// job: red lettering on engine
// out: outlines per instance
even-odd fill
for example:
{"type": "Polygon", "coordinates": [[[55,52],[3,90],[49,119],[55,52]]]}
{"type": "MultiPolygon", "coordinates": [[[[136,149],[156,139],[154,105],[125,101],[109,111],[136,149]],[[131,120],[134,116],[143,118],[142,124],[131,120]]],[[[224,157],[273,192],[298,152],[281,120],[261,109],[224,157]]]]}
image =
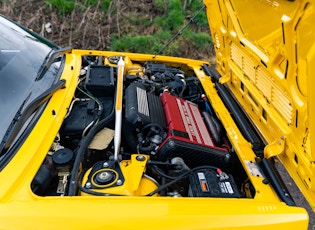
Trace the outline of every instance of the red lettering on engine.
{"type": "Polygon", "coordinates": [[[164,92],[161,97],[163,107],[166,118],[168,129],[168,136],[175,136],[183,139],[186,141],[190,141],[197,144],[201,145],[212,146],[214,145],[202,117],[197,105],[191,102],[175,96],[169,94],[168,92],[164,92]]]}

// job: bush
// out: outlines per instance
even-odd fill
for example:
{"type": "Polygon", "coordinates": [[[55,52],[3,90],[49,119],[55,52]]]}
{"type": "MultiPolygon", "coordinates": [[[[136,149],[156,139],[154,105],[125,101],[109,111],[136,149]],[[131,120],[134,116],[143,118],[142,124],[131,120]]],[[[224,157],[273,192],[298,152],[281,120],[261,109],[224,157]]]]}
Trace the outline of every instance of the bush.
{"type": "Polygon", "coordinates": [[[46,0],[45,2],[51,5],[58,10],[59,15],[64,15],[70,13],[75,9],[75,5],[74,1],[70,0],[46,0]]]}
{"type": "Polygon", "coordinates": [[[210,45],[211,47],[212,45],[212,40],[211,36],[207,33],[203,32],[195,33],[189,30],[186,30],[183,35],[196,49],[200,49],[201,50],[205,47],[210,45]]]}
{"type": "MultiPolygon", "coordinates": [[[[192,16],[203,7],[203,1],[199,0],[192,0],[187,4],[186,9],[188,9],[192,12],[190,12],[191,16],[192,16]]],[[[194,21],[194,25],[195,23],[197,27],[208,27],[208,22],[207,17],[205,11],[201,11],[196,17],[194,21]]]]}
{"type": "Polygon", "coordinates": [[[169,0],[167,7],[167,11],[165,14],[167,15],[164,15],[155,19],[155,23],[161,26],[162,29],[163,27],[163,30],[167,30],[174,31],[179,29],[183,24],[185,17],[182,4],[180,0],[169,0]]]}
{"type": "Polygon", "coordinates": [[[150,53],[152,52],[152,48],[154,45],[154,40],[152,36],[137,36],[129,37],[131,36],[126,36],[119,39],[112,39],[112,41],[110,47],[111,50],[120,51],[132,52],[143,53],[150,53]]]}
{"type": "Polygon", "coordinates": [[[149,1],[137,0],[128,1],[96,0],[32,0],[32,4],[26,4],[30,0],[13,1],[5,0],[0,2],[0,9],[5,10],[1,14],[6,14],[10,17],[18,21],[56,43],[62,46],[72,45],[74,48],[87,49],[116,50],[119,51],[157,54],[163,48],[161,55],[168,55],[193,58],[201,58],[208,57],[210,48],[212,44],[205,11],[201,11],[192,23],[178,36],[179,32],[201,8],[203,4],[202,0],[153,0],[149,1]],[[49,22],[53,25],[50,33],[44,29],[44,25],[49,22]],[[17,15],[11,15],[15,12],[22,12],[17,15]]]}

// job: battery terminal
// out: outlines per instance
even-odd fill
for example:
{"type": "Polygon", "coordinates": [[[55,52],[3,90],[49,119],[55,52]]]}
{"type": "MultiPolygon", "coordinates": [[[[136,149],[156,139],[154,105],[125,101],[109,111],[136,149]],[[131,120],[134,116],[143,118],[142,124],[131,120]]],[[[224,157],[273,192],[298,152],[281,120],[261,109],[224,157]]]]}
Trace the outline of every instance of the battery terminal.
{"type": "Polygon", "coordinates": [[[229,178],[228,174],[227,174],[220,169],[218,167],[217,172],[220,180],[225,180],[229,179],[229,178]]]}

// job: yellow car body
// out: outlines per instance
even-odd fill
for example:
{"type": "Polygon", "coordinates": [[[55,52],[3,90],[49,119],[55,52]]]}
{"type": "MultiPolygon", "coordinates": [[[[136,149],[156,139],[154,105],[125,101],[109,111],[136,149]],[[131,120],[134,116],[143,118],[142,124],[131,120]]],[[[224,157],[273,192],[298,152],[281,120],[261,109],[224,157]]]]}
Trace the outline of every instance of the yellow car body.
{"type": "MultiPolygon", "coordinates": [[[[308,229],[308,215],[305,209],[295,206],[286,190],[276,178],[271,159],[279,158],[314,208],[313,170],[314,163],[313,145],[310,134],[314,128],[311,119],[313,111],[312,92],[313,47],[310,41],[315,31],[310,25],[314,16],[312,3],[301,1],[218,1],[206,0],[205,3],[217,58],[216,68],[222,77],[215,76],[208,62],[157,55],[71,49],[63,53],[64,63],[60,79],[65,80],[64,86],[56,90],[51,96],[27,137],[0,172],[0,229],[186,229],[308,229]],[[199,81],[204,93],[203,100],[207,101],[224,128],[225,143],[234,160],[228,167],[240,168],[240,177],[237,170],[231,170],[232,177],[244,179],[235,183],[239,194],[232,197],[191,195],[192,186],[178,184],[189,191],[182,194],[172,187],[163,194],[162,187],[173,181],[179,182],[173,174],[165,179],[151,168],[151,164],[165,164],[159,158],[161,145],[149,151],[130,152],[127,158],[120,147],[125,144],[120,135],[132,138],[120,127],[124,125],[126,105],[125,85],[127,81],[151,84],[157,79],[145,79],[146,63],[156,63],[180,69],[185,76],[191,75],[199,81]],[[59,142],[59,136],[72,145],[71,134],[65,134],[66,122],[75,106],[74,100],[82,96],[78,89],[81,83],[88,84],[85,76],[92,64],[84,64],[86,57],[102,61],[97,64],[115,69],[114,79],[115,89],[106,96],[116,98],[112,106],[115,111],[115,131],[104,131],[100,139],[116,149],[108,148],[99,155],[99,149],[89,146],[82,156],[78,153],[82,141],[73,148],[74,156],[82,159],[71,161],[70,168],[51,166],[49,174],[41,170],[47,158],[54,158],[54,154],[64,147],[59,142]],[[236,99],[249,122],[253,125],[264,145],[263,152],[255,152],[253,144],[245,137],[223,97],[222,92],[231,95],[229,100],[236,99]],[[52,181],[54,193],[47,192],[51,187],[43,184],[57,168],[52,181]],[[38,186],[46,188],[43,192],[37,192],[38,186]],[[258,8],[262,16],[257,15],[258,8]],[[123,66],[118,64],[123,60],[123,66]]],[[[202,177],[198,177],[202,191],[210,189],[202,177]]],[[[217,170],[216,179],[226,181],[226,174],[217,170]]],[[[93,130],[85,127],[82,134],[82,140],[93,130]]],[[[168,93],[173,86],[169,83],[161,94],[168,93]]],[[[185,157],[180,150],[168,153],[185,157]]],[[[188,169],[181,174],[190,175],[195,171],[188,169]]],[[[94,125],[101,123],[101,119],[96,121],[94,125]]],[[[192,162],[195,158],[188,154],[192,162]]],[[[192,163],[185,159],[186,165],[192,163]]],[[[190,177],[189,184],[194,180],[190,177]]],[[[227,192],[233,193],[233,188],[227,192]]],[[[155,87],[163,83],[158,82],[155,87]]]]}
{"type": "Polygon", "coordinates": [[[278,157],[285,166],[314,210],[315,205],[314,174],[314,148],[311,135],[314,128],[312,119],[313,115],[312,79],[314,56],[313,58],[314,46],[313,40],[315,33],[312,24],[315,16],[313,6],[314,2],[305,1],[206,1],[207,11],[211,30],[215,43],[215,47],[217,54],[217,68],[224,78],[222,82],[226,83],[253,122],[268,144],[264,150],[265,158],[278,157]]]}

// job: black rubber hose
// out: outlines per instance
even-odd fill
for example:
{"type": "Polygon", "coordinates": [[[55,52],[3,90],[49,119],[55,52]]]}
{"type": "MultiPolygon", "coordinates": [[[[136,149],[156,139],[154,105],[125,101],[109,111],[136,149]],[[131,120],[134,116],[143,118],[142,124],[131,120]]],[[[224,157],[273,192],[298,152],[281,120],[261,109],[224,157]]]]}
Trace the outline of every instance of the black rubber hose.
{"type": "Polygon", "coordinates": [[[161,169],[156,165],[153,165],[153,169],[161,176],[167,179],[173,180],[178,178],[173,176],[168,175],[161,169]]]}
{"type": "MultiPolygon", "coordinates": [[[[115,112],[115,106],[113,106],[111,113],[97,124],[91,128],[91,129],[86,136],[82,138],[79,145],[80,145],[76,153],[76,155],[73,167],[71,172],[71,176],[69,186],[68,196],[74,196],[75,194],[77,182],[77,176],[80,164],[84,156],[86,149],[96,134],[107,125],[113,118],[114,120],[115,112]]],[[[114,103],[115,105],[115,101],[114,99],[114,103]]]]}
{"type": "Polygon", "coordinates": [[[210,67],[206,64],[205,63],[202,67],[202,68],[207,76],[210,76],[213,82],[217,82],[220,78],[221,77],[218,71],[216,70],[215,65],[211,65],[210,67]]]}
{"type": "Polygon", "coordinates": [[[289,193],[277,170],[275,169],[273,164],[271,163],[269,159],[263,158],[261,161],[262,168],[268,180],[271,184],[277,194],[281,200],[290,206],[296,206],[296,205],[293,199],[289,193]]]}
{"type": "Polygon", "coordinates": [[[253,146],[253,150],[258,154],[259,154],[263,153],[264,145],[261,139],[247,118],[227,90],[223,85],[219,83],[215,83],[216,87],[221,98],[231,114],[234,120],[241,132],[244,136],[246,140],[250,142],[253,146]]]}
{"type": "Polygon", "coordinates": [[[216,146],[220,146],[222,142],[222,136],[220,136],[220,133],[213,119],[209,113],[204,111],[205,112],[202,112],[203,117],[207,127],[210,133],[211,137],[214,142],[216,146]]]}
{"type": "Polygon", "coordinates": [[[216,171],[219,168],[212,166],[200,166],[189,170],[184,173],[176,178],[177,179],[172,180],[169,182],[160,186],[156,189],[145,196],[152,196],[157,193],[163,190],[179,181],[184,178],[185,178],[195,171],[207,169],[216,171]]]}
{"type": "Polygon", "coordinates": [[[202,68],[207,76],[211,76],[212,75],[210,71],[209,66],[207,64],[203,64],[202,67],[202,68]]]}

